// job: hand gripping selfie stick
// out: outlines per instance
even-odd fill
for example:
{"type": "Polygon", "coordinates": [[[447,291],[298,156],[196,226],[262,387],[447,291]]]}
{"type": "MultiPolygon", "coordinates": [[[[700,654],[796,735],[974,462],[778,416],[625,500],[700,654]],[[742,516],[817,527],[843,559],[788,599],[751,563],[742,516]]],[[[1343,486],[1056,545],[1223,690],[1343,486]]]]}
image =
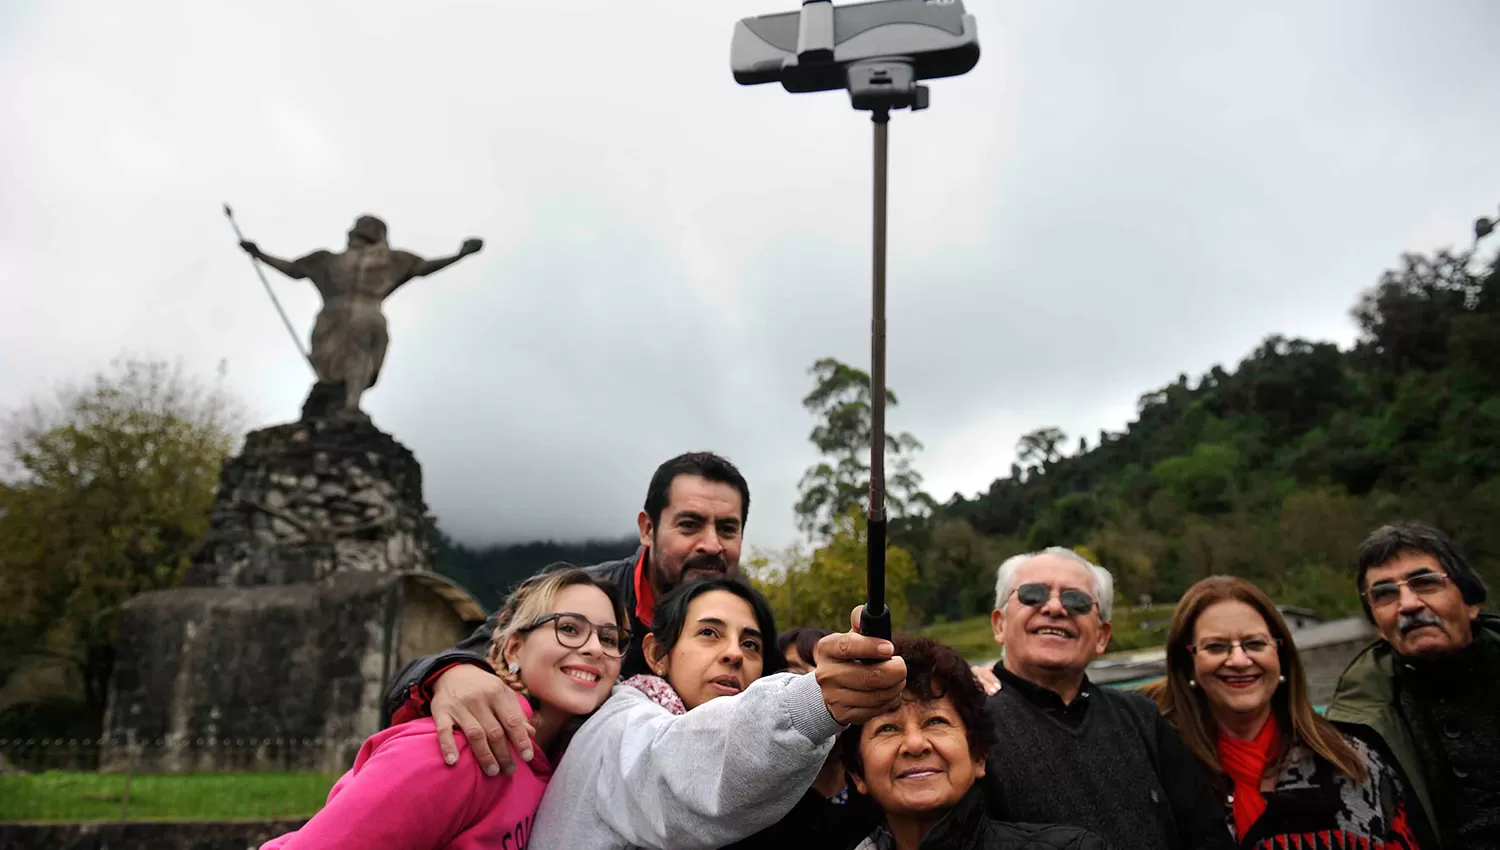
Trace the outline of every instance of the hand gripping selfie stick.
{"type": "Polygon", "coordinates": [[[928,107],[928,90],[918,80],[962,75],[977,65],[979,49],[973,16],[966,14],[961,0],[891,0],[836,6],[829,0],[804,0],[800,11],[744,19],[736,24],[732,46],[732,66],[736,80],[744,86],[779,81],[788,92],[798,93],[847,89],[853,109],[871,112],[873,127],[873,232],[871,356],[871,448],[867,551],[867,596],[859,633],[889,640],[892,631],[891,612],[885,603],[886,541],[885,479],[887,166],[889,116],[892,109],[920,110],[928,107]]]}

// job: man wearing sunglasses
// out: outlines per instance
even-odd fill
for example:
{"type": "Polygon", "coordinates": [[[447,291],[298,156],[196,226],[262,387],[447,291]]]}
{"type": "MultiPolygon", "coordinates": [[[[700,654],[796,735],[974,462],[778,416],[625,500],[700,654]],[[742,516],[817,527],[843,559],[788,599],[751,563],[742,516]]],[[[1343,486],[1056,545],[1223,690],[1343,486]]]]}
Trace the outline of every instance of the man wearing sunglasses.
{"type": "Polygon", "coordinates": [[[1226,811],[1207,774],[1151,700],[1137,693],[1094,686],[1085,670],[1108,646],[1114,590],[1111,574],[1068,549],[1057,547],[1008,559],[998,570],[992,628],[1004,657],[993,669],[1001,688],[988,698],[986,710],[996,732],[984,779],[993,817],[1007,821],[1062,824],[1085,828],[1103,837],[1111,847],[1174,850],[1230,850],[1234,845],[1227,826],[1226,811]]]}
{"type": "Polygon", "coordinates": [[[1500,702],[1495,696],[1500,670],[1500,617],[1480,612],[1488,592],[1482,579],[1444,532],[1425,524],[1410,522],[1379,527],[1361,544],[1358,554],[1356,584],[1366,616],[1381,636],[1350,663],[1339,681],[1327,718],[1381,750],[1400,768],[1421,809],[1417,813],[1437,840],[1422,840],[1422,848],[1500,847],[1500,702]]]}

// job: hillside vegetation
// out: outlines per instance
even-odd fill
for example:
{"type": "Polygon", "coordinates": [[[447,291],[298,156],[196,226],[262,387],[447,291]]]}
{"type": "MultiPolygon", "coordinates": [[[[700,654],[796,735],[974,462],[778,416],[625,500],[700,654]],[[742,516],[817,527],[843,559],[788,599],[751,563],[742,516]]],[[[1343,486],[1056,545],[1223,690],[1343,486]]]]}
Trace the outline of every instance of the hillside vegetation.
{"type": "MultiPolygon", "coordinates": [[[[1218,366],[1140,395],[1137,418],[1122,431],[1072,438],[1055,428],[1041,427],[1020,440],[1017,462],[982,494],[938,504],[922,491],[913,459],[923,446],[911,434],[891,434],[892,562],[912,565],[891,578],[890,597],[901,599],[898,628],[930,625],[983,615],[991,608],[995,567],[1008,555],[1049,545],[1079,547],[1115,572],[1121,611],[1145,602],[1172,602],[1191,583],[1211,574],[1232,573],[1257,581],[1282,603],[1304,605],[1329,617],[1358,611],[1350,563],[1355,546],[1371,528],[1395,518],[1422,518],[1451,532],[1490,579],[1500,579],[1500,277],[1470,250],[1406,256],[1351,308],[1360,333],[1354,346],[1272,335],[1233,368],[1218,366]]],[[[827,460],[809,469],[796,512],[812,547],[745,555],[746,568],[774,601],[783,624],[841,625],[821,617],[859,602],[864,528],[855,515],[868,480],[869,395],[867,373],[825,357],[812,366],[815,388],[802,402],[819,422],[809,438],[827,460]]],[[[443,566],[491,601],[522,575],[564,554],[562,546],[449,552],[443,566]]],[[[587,562],[630,552],[633,542],[568,553],[587,562]]]]}

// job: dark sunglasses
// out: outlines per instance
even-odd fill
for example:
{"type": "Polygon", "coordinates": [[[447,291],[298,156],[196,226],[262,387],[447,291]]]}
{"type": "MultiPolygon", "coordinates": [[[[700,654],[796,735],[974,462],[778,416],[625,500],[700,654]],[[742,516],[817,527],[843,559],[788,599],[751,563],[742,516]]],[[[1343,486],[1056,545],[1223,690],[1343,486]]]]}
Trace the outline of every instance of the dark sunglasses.
{"type": "MultiPolygon", "coordinates": [[[[1059,592],[1059,600],[1064,609],[1073,615],[1086,615],[1096,606],[1096,600],[1089,593],[1075,589],[1064,589],[1059,592]]],[[[1018,601],[1027,606],[1039,608],[1045,606],[1052,597],[1052,589],[1047,585],[1039,583],[1029,583],[1018,586],[1014,591],[1018,601]]]]}

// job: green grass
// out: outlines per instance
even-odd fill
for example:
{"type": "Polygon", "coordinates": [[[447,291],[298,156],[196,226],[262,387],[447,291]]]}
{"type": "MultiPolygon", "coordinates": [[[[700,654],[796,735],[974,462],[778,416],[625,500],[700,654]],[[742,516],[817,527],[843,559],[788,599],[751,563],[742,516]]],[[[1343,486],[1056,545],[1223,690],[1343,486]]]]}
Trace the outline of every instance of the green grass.
{"type": "MultiPolygon", "coordinates": [[[[1160,605],[1143,608],[1120,606],[1114,610],[1113,633],[1109,647],[1109,652],[1125,652],[1156,647],[1165,644],[1167,628],[1174,606],[1160,605]],[[1153,622],[1160,625],[1150,629],[1142,628],[1142,622],[1153,622]]],[[[929,626],[922,633],[956,649],[968,660],[977,661],[999,657],[1000,649],[994,642],[989,615],[929,626]]]]}
{"type": "Polygon", "coordinates": [[[175,820],[202,821],[294,818],[309,817],[321,808],[337,776],[312,773],[137,775],[128,779],[125,775],[78,772],[47,772],[33,775],[0,776],[0,822],[121,821],[149,821],[175,820]]]}

